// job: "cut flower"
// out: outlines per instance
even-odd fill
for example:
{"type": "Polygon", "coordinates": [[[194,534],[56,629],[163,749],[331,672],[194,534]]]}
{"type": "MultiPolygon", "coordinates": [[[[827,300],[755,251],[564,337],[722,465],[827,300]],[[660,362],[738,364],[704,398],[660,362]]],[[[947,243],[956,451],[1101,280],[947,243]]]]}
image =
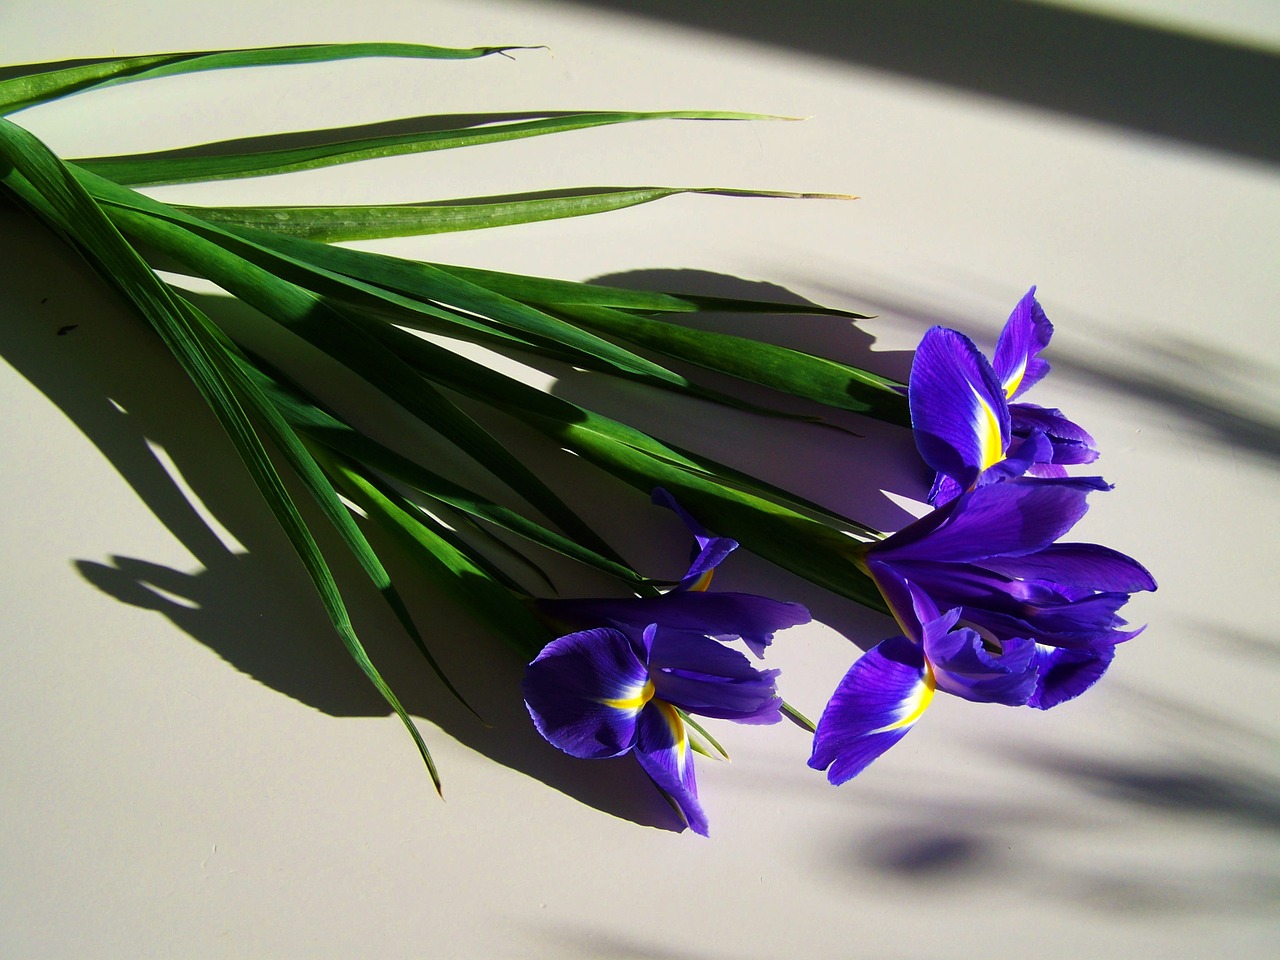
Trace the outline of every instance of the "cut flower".
{"type": "Polygon", "coordinates": [[[963,333],[941,326],[929,329],[917,350],[910,375],[908,392],[913,428],[920,455],[937,473],[929,501],[941,506],[972,486],[1017,476],[1064,477],[1068,465],[1094,462],[1099,454],[1092,436],[1057,410],[1015,400],[1046,376],[1051,367],[1038,354],[1048,345],[1053,329],[1031,288],[1017,305],[1000,333],[992,363],[963,333]]]}
{"type": "Polygon", "coordinates": [[[1136,560],[1096,544],[1055,542],[1085,514],[1087,494],[1098,486],[1093,480],[1018,478],[969,490],[886,539],[865,548],[860,563],[878,587],[904,634],[885,641],[859,659],[841,682],[818,723],[810,766],[826,770],[832,783],[845,782],[900,739],[926,709],[936,689],[974,701],[1049,708],[1079,695],[1101,677],[1114,655],[1115,646],[1141,632],[1127,629],[1117,613],[1133,592],[1157,589],[1154,579],[1136,560]]]}
{"type": "Polygon", "coordinates": [[[776,670],[757,670],[744,654],[725,646],[722,641],[742,639],[759,657],[777,630],[811,620],[804,606],[747,594],[705,592],[716,566],[738,546],[735,541],[710,534],[663,489],[653,493],[653,502],[676,511],[696,541],[689,569],[669,593],[650,597],[538,601],[539,612],[585,628],[554,639],[527,667],[523,688],[526,705],[537,730],[553,745],[575,757],[597,759],[633,753],[646,773],[673,802],[694,832],[707,835],[707,820],[699,801],[687,727],[681,712],[745,723],[772,723],[780,719],[782,703],[776,692],[776,670]]]}
{"type": "Polygon", "coordinates": [[[672,799],[692,830],[705,836],[708,831],[706,816],[699,801],[688,733],[680,712],[747,723],[774,723],[780,718],[781,700],[776,694],[776,670],[757,670],[744,655],[700,634],[651,624],[639,631],[602,627],[566,635],[550,643],[527,668],[523,689],[526,704],[537,730],[553,745],[575,757],[597,759],[632,753],[655,784],[672,799]]]}

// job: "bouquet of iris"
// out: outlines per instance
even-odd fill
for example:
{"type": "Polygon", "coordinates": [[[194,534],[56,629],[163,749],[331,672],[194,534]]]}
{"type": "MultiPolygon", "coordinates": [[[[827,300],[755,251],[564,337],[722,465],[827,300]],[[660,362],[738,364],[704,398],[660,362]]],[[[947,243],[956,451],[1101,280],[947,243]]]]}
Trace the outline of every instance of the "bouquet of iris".
{"type": "Polygon", "coordinates": [[[291,471],[445,685],[460,700],[359,519],[385,529],[416,559],[418,570],[507,642],[526,667],[523,696],[533,725],[554,747],[587,760],[630,753],[696,833],[708,832],[694,777],[693,754],[724,752],[696,717],[765,724],[788,717],[814,734],[809,764],[837,784],[852,778],[914,726],[938,690],[977,702],[1047,709],[1081,694],[1104,674],[1119,644],[1135,636],[1118,614],[1133,592],[1156,589],[1140,563],[1100,545],[1062,542],[1105,480],[1067,473],[1099,455],[1090,435],[1058,411],[1018,399],[1049,372],[1042,354],[1053,330],[1032,289],[1016,305],[989,359],[961,333],[936,326],[920,342],[907,384],[818,355],[679,323],[682,313],[812,313],[858,320],[859,314],[816,306],[641,291],[403,259],[337,245],[349,241],[494,227],[605,212],[682,193],[808,198],[826,194],[645,186],[376,206],[198,207],[161,203],[134,188],[268,175],[419,151],[454,149],[617,124],[666,120],[756,121],[779,118],[709,111],[560,113],[372,136],[341,136],[266,146],[231,141],[173,153],[63,160],[8,116],[41,103],[111,85],[215,69],[378,57],[463,61],[512,52],[511,46],[455,49],[404,44],[335,44],[145,56],[10,68],[0,80],[0,193],[48,226],[98,271],[162,340],[215,414],[309,575],[341,643],[411,734],[438,790],[441,782],[424,738],[358,637],[330,561],[277,467],[291,471]],[[471,357],[474,345],[590,370],[605,382],[637,384],[760,416],[818,420],[823,409],[850,412],[912,430],[923,462],[936,473],[927,514],[897,532],[883,532],[707,456],[540,389],[471,357]],[[738,545],[824,589],[894,617],[898,631],[856,660],[814,725],[781,697],[778,671],[759,666],[776,634],[811,619],[803,605],[781,599],[709,589],[714,570],[738,545]],[[571,506],[568,495],[517,457],[469,411],[475,407],[510,418],[672,511],[694,539],[691,566],[679,582],[657,580],[637,569],[571,506]],[[285,349],[271,353],[262,332],[282,329],[333,360],[432,431],[441,450],[403,450],[382,442],[341,409],[285,349]],[[250,327],[219,324],[152,266],[156,257],[212,282],[255,310],[250,327]],[[544,550],[615,579],[620,597],[576,598],[556,594],[533,558],[544,550]],[[814,415],[782,414],[722,388],[736,381],[770,388],[813,407],[814,415]],[[497,498],[477,492],[476,475],[506,491],[497,498]],[[464,468],[449,472],[444,451],[461,451],[464,468]],[[710,370],[717,388],[682,370],[710,370]]]}

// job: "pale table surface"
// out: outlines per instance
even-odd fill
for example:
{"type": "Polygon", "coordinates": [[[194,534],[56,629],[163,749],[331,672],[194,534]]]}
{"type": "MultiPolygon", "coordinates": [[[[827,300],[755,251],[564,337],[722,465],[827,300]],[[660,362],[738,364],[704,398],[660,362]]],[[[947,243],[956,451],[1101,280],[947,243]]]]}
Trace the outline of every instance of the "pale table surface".
{"type": "MultiPolygon", "coordinates": [[[[798,123],[635,125],[296,175],[152,191],[160,198],[209,203],[399,202],[606,185],[756,187],[859,194],[857,202],[680,197],[605,216],[378,244],[377,249],[434,260],[583,280],[604,277],[698,292],[776,292],[877,315],[865,324],[751,321],[744,330],[904,374],[912,346],[930,323],[954,325],[989,346],[1013,303],[1033,282],[1058,330],[1040,397],[1091,428],[1116,491],[1100,497],[1076,533],[1141,558],[1161,583],[1129,608],[1148,628],[1088,697],[1047,714],[946,701],[864,776],[837,790],[805,766],[807,739],[794,727],[716,727],[734,761],[698,767],[712,838],[674,833],[669,815],[630,761],[572,762],[536,739],[515,696],[520,667],[425,587],[411,603],[493,725],[486,730],[446,700],[373,598],[353,591],[358,624],[417,716],[445,777],[445,801],[436,799],[409,740],[343,656],[303,576],[207,414],[157,346],[78,259],[14,209],[1,209],[0,401],[3,405],[0,612],[0,953],[12,957],[897,958],[1267,958],[1280,949],[1280,733],[1276,715],[1280,420],[1280,187],[1275,83],[1280,27],[1274,3],[956,4],[953,37],[905,4],[635,4],[580,4],[500,2],[7,2],[0,11],[4,63],[297,42],[394,38],[445,45],[544,44],[551,48],[463,63],[375,61],[198,76],[114,88],[15,116],[68,158],[413,117],[586,109],[729,109],[807,117],[798,123]],[[1082,59],[1115,89],[1083,88],[1082,59]]],[[[922,492],[904,433],[868,426],[860,438],[696,411],[637,391],[607,394],[585,377],[546,387],[596,401],[887,529],[901,524],[922,492]]],[[[791,700],[814,714],[854,655],[890,630],[886,622],[743,556],[726,565],[718,584],[806,600],[818,621],[780,636],[773,653],[791,700]]],[[[667,570],[684,544],[639,498],[604,480],[581,490],[581,503],[643,562],[667,570]]]]}

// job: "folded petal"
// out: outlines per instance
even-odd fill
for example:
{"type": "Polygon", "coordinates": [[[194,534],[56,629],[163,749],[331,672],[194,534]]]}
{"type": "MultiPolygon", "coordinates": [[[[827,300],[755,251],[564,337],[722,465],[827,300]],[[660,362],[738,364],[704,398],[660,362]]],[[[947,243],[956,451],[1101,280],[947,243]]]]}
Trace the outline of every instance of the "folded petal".
{"type": "Polygon", "coordinates": [[[988,702],[1014,706],[1025,704],[1036,689],[1038,663],[1034,641],[1027,639],[1012,639],[1001,642],[999,652],[990,650],[977,630],[963,627],[949,631],[926,629],[924,652],[933,667],[937,688],[973,702],[988,702]]]}
{"type": "Polygon", "coordinates": [[[560,749],[576,757],[592,759],[614,756],[627,752],[635,741],[637,717],[654,692],[646,667],[631,640],[618,629],[600,628],[562,636],[548,645],[527,667],[523,683],[523,697],[535,726],[545,739],[560,749]]]}
{"type": "Polygon", "coordinates": [[[781,700],[776,693],[777,670],[757,670],[743,654],[700,634],[660,628],[654,637],[650,657],[650,671],[658,698],[694,714],[751,723],[771,723],[780,719],[781,700]]]}
{"type": "Polygon", "coordinates": [[[903,737],[929,705],[934,691],[934,681],[920,646],[903,637],[894,637],[879,644],[856,661],[837,687],[817,725],[809,767],[827,771],[830,783],[839,784],[852,778],[903,737]]]}
{"type": "Polygon", "coordinates": [[[708,834],[707,819],[698,799],[692,756],[685,726],[674,706],[659,699],[653,699],[643,710],[638,720],[635,752],[640,764],[653,781],[672,798],[692,830],[704,837],[708,834]]]}
{"type": "Polygon", "coordinates": [[[1010,420],[1003,390],[986,358],[966,336],[948,328],[934,327],[927,332],[915,353],[909,380],[909,402],[914,436],[921,456],[933,469],[956,480],[964,488],[971,486],[983,471],[1002,460],[1010,438],[1010,420]]]}
{"type": "Polygon", "coordinates": [[[1052,446],[1050,462],[1057,464],[1073,464],[1090,463],[1098,459],[1099,453],[1095,440],[1084,429],[1067,418],[1058,409],[1041,407],[1028,403],[1010,403],[1009,407],[1011,423],[1011,431],[1014,436],[1025,436],[1038,430],[1048,437],[1052,446]]]}
{"type": "Polygon", "coordinates": [[[1078,696],[1099,680],[1110,664],[1114,656],[1115,648],[1109,644],[1095,648],[1075,650],[1039,646],[1037,653],[1039,661],[1039,679],[1034,693],[1028,702],[1030,706],[1040,709],[1048,709],[1078,696]]]}
{"type": "Polygon", "coordinates": [[[676,513],[694,536],[697,546],[691,559],[691,564],[676,590],[705,590],[710,581],[712,572],[727,555],[738,547],[737,541],[724,537],[718,537],[711,534],[689,514],[666,488],[657,487],[652,491],[651,499],[654,504],[666,507],[676,513]]]}
{"type": "Polygon", "coordinates": [[[1045,376],[1050,370],[1049,363],[1038,358],[1038,353],[1047,346],[1052,335],[1053,327],[1034,295],[1034,285],[1021,299],[1012,312],[998,339],[992,365],[1007,398],[1011,399],[1023,393],[1045,376]]]}
{"type": "Polygon", "coordinates": [[[1134,559],[1104,546],[1086,543],[1055,543],[1039,551],[1016,557],[986,559],[981,563],[986,568],[1012,577],[1047,580],[1057,584],[1085,587],[1090,589],[1127,592],[1154,591],[1157,585],[1150,573],[1134,559]]]}

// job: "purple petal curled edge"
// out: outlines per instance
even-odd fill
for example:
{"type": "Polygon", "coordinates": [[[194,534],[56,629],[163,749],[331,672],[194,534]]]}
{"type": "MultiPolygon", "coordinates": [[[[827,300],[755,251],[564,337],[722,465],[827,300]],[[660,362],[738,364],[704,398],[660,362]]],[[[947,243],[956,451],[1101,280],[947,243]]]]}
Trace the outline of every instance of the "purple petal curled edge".
{"type": "Polygon", "coordinates": [[[925,654],[933,666],[938,689],[970,701],[1016,706],[1025,704],[1035,691],[1038,672],[1035,642],[1028,639],[1011,639],[1003,642],[999,654],[988,650],[977,632],[966,627],[952,630],[926,628],[925,654]]]}
{"type": "Polygon", "coordinates": [[[609,599],[539,600],[538,607],[549,615],[577,625],[612,623],[642,628],[653,622],[669,628],[696,632],[722,639],[741,638],[760,656],[777,631],[811,621],[811,615],[804,605],[736,592],[698,592],[674,590],[656,597],[609,599]]]}
{"type": "Polygon", "coordinates": [[[1036,288],[1032,286],[1015,307],[998,338],[992,365],[1007,398],[1013,399],[1026,391],[1050,372],[1050,365],[1038,357],[1039,352],[1047,346],[1053,333],[1053,327],[1035,297],[1036,288]]]}
{"type": "Polygon", "coordinates": [[[708,821],[698,798],[692,752],[683,720],[671,704],[656,699],[649,702],[638,719],[635,753],[642,767],[659,788],[672,798],[691,829],[702,836],[708,836],[708,821]]]}
{"type": "Polygon", "coordinates": [[[747,723],[773,723],[780,719],[782,702],[776,691],[777,670],[759,670],[742,654],[700,634],[658,627],[652,643],[648,667],[655,686],[655,696],[692,714],[747,723]]]}
{"type": "Polygon", "coordinates": [[[1096,442],[1090,434],[1077,424],[1067,418],[1057,408],[1048,408],[1025,402],[1009,404],[1012,435],[1017,436],[1027,436],[1036,431],[1043,433],[1049,440],[1051,447],[1050,456],[1044,462],[1062,465],[1091,463],[1098,459],[1099,453],[1096,442]]]}
{"type": "Polygon", "coordinates": [[[1035,690],[1028,702],[1030,706],[1040,709],[1048,709],[1079,696],[1100,679],[1112,661],[1115,651],[1114,645],[1104,645],[1093,648],[1073,650],[1040,646],[1037,651],[1039,662],[1039,679],[1035,690]]]}
{"type": "Polygon", "coordinates": [[[527,668],[522,686],[526,706],[539,733],[556,747],[573,756],[590,760],[615,756],[628,752],[635,741],[637,717],[652,694],[648,671],[630,639],[620,631],[603,627],[563,636],[547,645],[527,668]]]}
{"type": "Polygon", "coordinates": [[[983,471],[1003,459],[1010,437],[1010,418],[1004,392],[988,361],[967,337],[949,328],[933,327],[925,335],[915,353],[909,380],[908,396],[914,436],[920,455],[931,468],[956,480],[964,489],[972,485],[983,471]]]}
{"type": "Polygon", "coordinates": [[[826,771],[831,784],[842,784],[855,776],[902,738],[928,706],[933,694],[933,681],[920,646],[900,635],[882,642],[855,662],[836,688],[817,725],[809,767],[826,771]]]}

